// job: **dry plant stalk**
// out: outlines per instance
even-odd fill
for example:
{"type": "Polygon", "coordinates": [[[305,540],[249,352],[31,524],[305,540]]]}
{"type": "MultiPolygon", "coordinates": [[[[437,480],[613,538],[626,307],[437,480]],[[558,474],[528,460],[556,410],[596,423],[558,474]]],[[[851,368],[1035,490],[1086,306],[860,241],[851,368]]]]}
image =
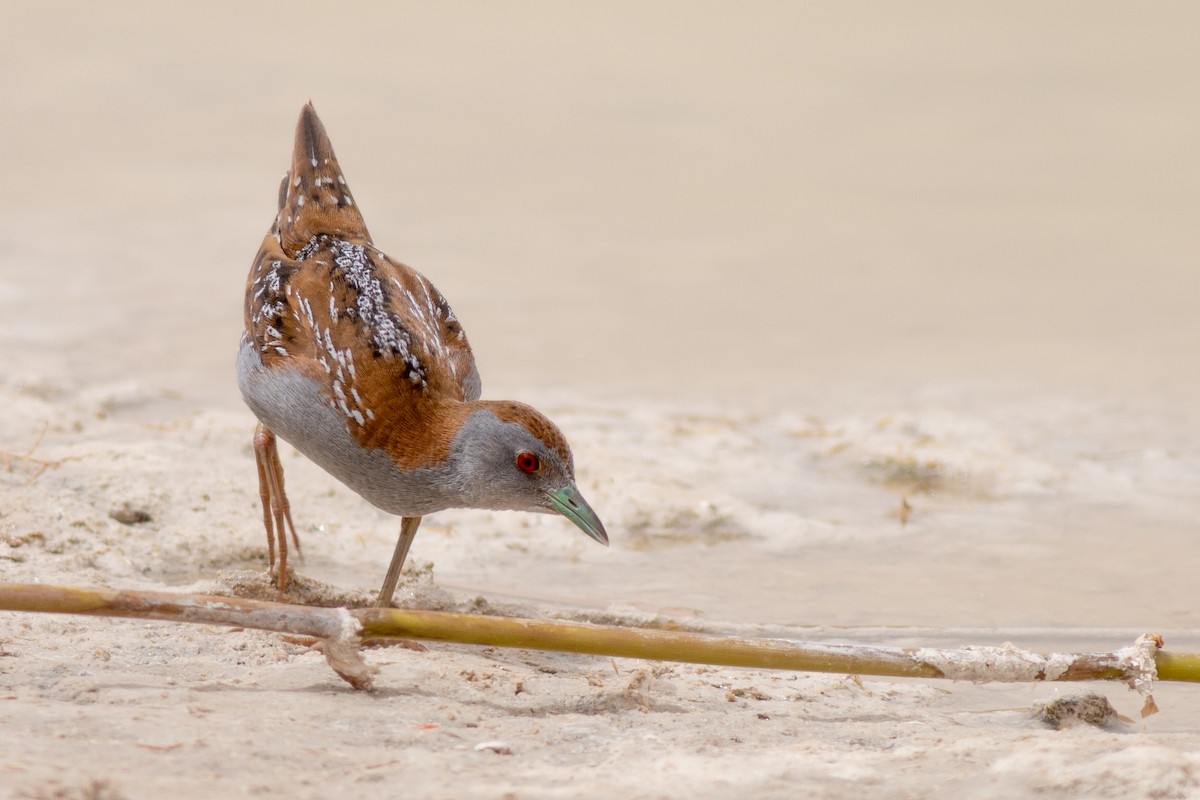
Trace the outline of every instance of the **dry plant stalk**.
{"type": "Polygon", "coordinates": [[[26,483],[31,484],[49,468],[59,466],[67,461],[80,459],[76,455],[56,460],[37,458],[33,456],[49,429],[49,422],[45,422],[31,446],[23,453],[16,453],[5,450],[0,450],[0,467],[6,472],[12,472],[17,467],[27,470],[29,474],[26,483]]]}
{"type": "Polygon", "coordinates": [[[1121,680],[1147,698],[1144,713],[1153,713],[1152,691],[1155,680],[1200,682],[1200,654],[1162,652],[1162,637],[1146,634],[1133,645],[1110,653],[1038,654],[1008,646],[949,649],[920,648],[908,649],[852,645],[832,645],[588,624],[401,609],[355,609],[302,606],[218,596],[0,583],[0,610],[66,613],[228,625],[316,637],[325,640],[324,652],[332,668],[355,688],[370,689],[374,670],[363,661],[358,648],[363,639],[395,638],[416,639],[729,666],[900,677],[933,678],[988,682],[1121,680]]]}
{"type": "Polygon", "coordinates": [[[359,653],[361,626],[348,609],[314,607],[205,595],[129,590],[98,589],[47,585],[0,583],[0,610],[62,613],[225,625],[317,637],[326,643],[323,649],[330,666],[356,689],[371,689],[374,669],[368,666],[359,653]]]}

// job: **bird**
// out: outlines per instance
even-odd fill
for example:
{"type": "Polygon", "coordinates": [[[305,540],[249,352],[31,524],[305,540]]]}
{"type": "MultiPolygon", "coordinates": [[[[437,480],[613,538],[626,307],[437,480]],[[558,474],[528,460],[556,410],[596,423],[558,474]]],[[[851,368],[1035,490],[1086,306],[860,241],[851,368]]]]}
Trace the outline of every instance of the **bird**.
{"type": "Polygon", "coordinates": [[[277,436],[374,506],[401,517],[400,533],[375,605],[389,608],[407,553],[423,517],[452,507],[561,514],[598,543],[609,545],[605,527],[577,488],[571,449],[561,430],[538,410],[515,400],[481,400],[482,383],[464,329],[442,293],[421,273],[382,252],[374,243],[336,157],[328,134],[310,100],[299,113],[290,167],[279,188],[277,214],[251,266],[245,290],[244,325],[235,365],[241,396],[258,421],[252,440],[268,551],[268,576],[279,561],[274,584],[281,593],[288,586],[288,533],[299,556],[300,546],[286,492],[277,436]]]}

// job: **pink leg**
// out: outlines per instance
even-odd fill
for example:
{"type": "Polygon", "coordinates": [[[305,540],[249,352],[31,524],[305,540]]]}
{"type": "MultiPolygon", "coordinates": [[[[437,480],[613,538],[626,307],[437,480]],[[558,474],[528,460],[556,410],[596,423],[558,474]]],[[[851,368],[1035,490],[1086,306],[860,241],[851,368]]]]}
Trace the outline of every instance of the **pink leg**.
{"type": "Polygon", "coordinates": [[[282,591],[286,589],[288,580],[287,566],[288,548],[287,536],[289,531],[297,553],[301,556],[299,539],[296,533],[284,487],[283,469],[278,454],[275,435],[264,425],[259,422],[253,439],[253,443],[259,480],[259,490],[263,511],[264,526],[267,534],[269,569],[275,566],[276,543],[278,544],[279,562],[276,585],[282,591]]]}
{"type": "Polygon", "coordinates": [[[389,608],[410,546],[422,519],[418,517],[402,517],[401,532],[381,590],[375,605],[382,608],[389,608]]]}

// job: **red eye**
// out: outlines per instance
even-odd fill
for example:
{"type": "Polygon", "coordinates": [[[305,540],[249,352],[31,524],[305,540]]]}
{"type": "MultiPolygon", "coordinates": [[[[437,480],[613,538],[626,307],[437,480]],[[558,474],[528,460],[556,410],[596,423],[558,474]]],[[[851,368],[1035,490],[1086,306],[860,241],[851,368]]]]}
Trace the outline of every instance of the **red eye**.
{"type": "Polygon", "coordinates": [[[538,472],[541,468],[540,459],[534,454],[527,452],[521,452],[516,457],[516,464],[517,468],[524,472],[529,473],[538,472]]]}

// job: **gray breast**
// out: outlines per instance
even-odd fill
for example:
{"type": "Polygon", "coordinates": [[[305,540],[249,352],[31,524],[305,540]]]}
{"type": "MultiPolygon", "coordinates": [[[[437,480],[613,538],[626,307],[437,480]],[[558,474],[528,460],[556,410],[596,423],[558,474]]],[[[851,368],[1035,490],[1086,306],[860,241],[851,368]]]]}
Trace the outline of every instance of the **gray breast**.
{"type": "Polygon", "coordinates": [[[294,370],[265,368],[253,343],[243,336],[237,359],[237,375],[242,397],[257,418],[276,434],[372,504],[387,512],[405,516],[420,516],[449,508],[462,506],[455,464],[451,462],[442,467],[404,470],[398,469],[384,450],[364,450],[350,434],[345,416],[326,401],[323,387],[316,381],[294,370]]]}

